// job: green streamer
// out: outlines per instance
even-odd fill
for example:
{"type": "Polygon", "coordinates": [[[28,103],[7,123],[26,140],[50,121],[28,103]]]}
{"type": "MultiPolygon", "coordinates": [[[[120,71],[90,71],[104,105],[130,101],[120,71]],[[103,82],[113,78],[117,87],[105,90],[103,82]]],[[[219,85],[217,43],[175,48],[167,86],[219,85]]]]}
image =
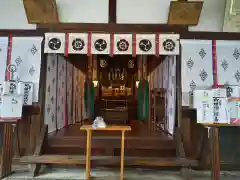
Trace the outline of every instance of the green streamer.
{"type": "Polygon", "coordinates": [[[144,80],[140,82],[137,90],[138,100],[138,120],[148,120],[149,116],[150,104],[149,105],[150,100],[149,97],[150,99],[149,90],[149,82],[146,80],[144,80]]]}

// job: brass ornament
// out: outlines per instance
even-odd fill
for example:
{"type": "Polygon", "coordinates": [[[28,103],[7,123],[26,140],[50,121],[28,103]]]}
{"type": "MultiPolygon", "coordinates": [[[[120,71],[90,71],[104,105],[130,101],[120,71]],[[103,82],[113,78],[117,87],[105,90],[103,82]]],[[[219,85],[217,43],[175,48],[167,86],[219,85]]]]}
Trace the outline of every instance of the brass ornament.
{"type": "Polygon", "coordinates": [[[120,76],[121,72],[119,68],[118,67],[115,71],[115,79],[120,79],[120,76]]]}
{"type": "Polygon", "coordinates": [[[100,67],[105,68],[107,65],[107,61],[103,59],[101,59],[100,62],[100,67]]]}
{"type": "Polygon", "coordinates": [[[134,68],[134,61],[133,60],[129,60],[128,63],[128,68],[134,68]]]}

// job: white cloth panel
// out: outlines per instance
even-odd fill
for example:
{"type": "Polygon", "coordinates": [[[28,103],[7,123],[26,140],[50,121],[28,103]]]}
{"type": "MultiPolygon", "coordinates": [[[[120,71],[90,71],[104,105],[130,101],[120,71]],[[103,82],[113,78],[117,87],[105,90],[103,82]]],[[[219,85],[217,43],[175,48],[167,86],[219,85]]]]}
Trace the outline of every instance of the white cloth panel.
{"type": "Polygon", "coordinates": [[[159,34],[159,54],[162,55],[179,55],[179,41],[180,37],[179,34],[159,34]]]}
{"type": "Polygon", "coordinates": [[[57,55],[55,54],[50,54],[48,55],[47,56],[47,72],[46,77],[45,104],[45,111],[44,121],[48,126],[48,131],[49,133],[55,131],[57,128],[57,113],[56,115],[57,101],[57,68],[58,62],[57,55]]]}
{"type": "Polygon", "coordinates": [[[132,34],[114,34],[114,54],[132,54],[132,50],[133,46],[132,45],[132,34]]]}
{"type": "Polygon", "coordinates": [[[33,94],[34,94],[33,98],[33,102],[38,102],[39,83],[40,79],[41,63],[41,45],[43,38],[44,37],[13,37],[12,40],[12,47],[11,62],[8,66],[7,68],[9,71],[9,66],[15,67],[13,69],[14,72],[11,73],[11,79],[13,80],[25,82],[30,82],[34,84],[33,94]]]}
{"type": "Polygon", "coordinates": [[[66,74],[67,76],[66,71],[67,67],[66,66],[66,62],[67,62],[63,56],[58,55],[58,64],[57,81],[57,129],[60,129],[64,127],[65,123],[65,119],[67,114],[66,109],[66,74]]]}
{"type": "MultiPolygon", "coordinates": [[[[176,56],[167,56],[150,74],[148,78],[150,81],[151,79],[150,86],[151,90],[155,88],[163,88],[166,90],[165,97],[165,116],[164,116],[166,124],[167,131],[171,134],[174,134],[174,132],[176,121],[176,116],[175,118],[176,112],[176,56]]],[[[154,60],[156,59],[151,59],[154,60]]]]}
{"type": "Polygon", "coordinates": [[[240,85],[240,41],[229,41],[217,40],[216,43],[216,53],[217,59],[216,57],[217,63],[217,74],[218,84],[221,85],[232,85],[230,86],[236,85],[240,85]]]}
{"type": "Polygon", "coordinates": [[[72,99],[73,95],[73,65],[71,63],[67,62],[67,70],[66,74],[67,73],[66,77],[67,79],[66,81],[67,85],[66,83],[67,89],[67,94],[66,98],[67,106],[68,120],[68,124],[72,124],[73,123],[72,108],[74,103],[73,102],[73,97],[72,99]]]}
{"type": "Polygon", "coordinates": [[[110,48],[111,44],[110,39],[110,34],[104,34],[96,33],[92,33],[91,41],[92,39],[91,46],[91,53],[94,54],[110,54],[110,48]]]}
{"type": "Polygon", "coordinates": [[[87,54],[88,52],[88,33],[69,33],[69,40],[68,53],[71,54],[87,54]]]}
{"type": "Polygon", "coordinates": [[[7,61],[8,47],[8,37],[0,37],[0,84],[3,84],[5,80],[6,70],[7,61]]]}
{"type": "Polygon", "coordinates": [[[182,60],[181,64],[182,94],[182,105],[185,106],[189,106],[191,105],[192,95],[193,90],[197,89],[198,88],[207,88],[212,87],[213,83],[213,72],[212,49],[212,41],[210,40],[181,40],[181,60],[182,60]]]}
{"type": "Polygon", "coordinates": [[[136,54],[156,54],[156,35],[154,34],[136,34],[136,47],[133,48],[136,48],[136,54]]]}
{"type": "Polygon", "coordinates": [[[59,53],[63,54],[65,51],[65,33],[45,33],[45,39],[44,52],[47,53],[59,53]]]}
{"type": "Polygon", "coordinates": [[[167,109],[168,110],[164,111],[168,113],[166,115],[168,118],[167,124],[168,132],[173,135],[174,134],[176,119],[176,57],[174,56],[167,56],[169,64],[169,75],[168,79],[169,79],[168,83],[167,96],[167,109]]]}

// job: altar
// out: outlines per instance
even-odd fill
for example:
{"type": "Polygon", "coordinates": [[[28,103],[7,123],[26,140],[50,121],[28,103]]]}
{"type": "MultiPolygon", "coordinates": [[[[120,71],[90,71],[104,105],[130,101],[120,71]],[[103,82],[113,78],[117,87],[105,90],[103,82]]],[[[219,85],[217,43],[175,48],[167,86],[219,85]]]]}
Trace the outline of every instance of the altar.
{"type": "Polygon", "coordinates": [[[137,110],[136,106],[137,106],[136,90],[137,88],[136,83],[138,80],[137,67],[139,63],[136,58],[129,56],[116,56],[112,57],[106,56],[100,56],[97,59],[98,66],[97,71],[97,78],[99,81],[96,87],[97,92],[96,93],[95,107],[96,106],[95,116],[101,116],[109,123],[120,123],[127,124],[129,119],[137,119],[137,110]]]}

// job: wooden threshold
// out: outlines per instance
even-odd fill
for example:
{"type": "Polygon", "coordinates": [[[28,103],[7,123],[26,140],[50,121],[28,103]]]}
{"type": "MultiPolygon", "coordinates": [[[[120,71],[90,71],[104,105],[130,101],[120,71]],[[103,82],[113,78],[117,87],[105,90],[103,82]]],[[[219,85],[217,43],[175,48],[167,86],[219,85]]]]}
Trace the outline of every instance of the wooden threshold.
{"type": "MultiPolygon", "coordinates": [[[[125,157],[125,164],[128,166],[146,166],[161,167],[168,166],[172,167],[189,166],[193,167],[194,166],[198,166],[198,161],[196,160],[187,159],[183,158],[164,158],[132,157],[125,157]]],[[[43,164],[67,164],[80,165],[84,165],[85,163],[85,156],[79,156],[59,155],[42,155],[38,156],[24,156],[20,158],[20,162],[23,163],[27,163],[32,164],[36,163],[43,164]]],[[[120,157],[116,156],[92,156],[91,159],[93,162],[93,164],[100,165],[116,165],[120,163],[120,157]]]]}

